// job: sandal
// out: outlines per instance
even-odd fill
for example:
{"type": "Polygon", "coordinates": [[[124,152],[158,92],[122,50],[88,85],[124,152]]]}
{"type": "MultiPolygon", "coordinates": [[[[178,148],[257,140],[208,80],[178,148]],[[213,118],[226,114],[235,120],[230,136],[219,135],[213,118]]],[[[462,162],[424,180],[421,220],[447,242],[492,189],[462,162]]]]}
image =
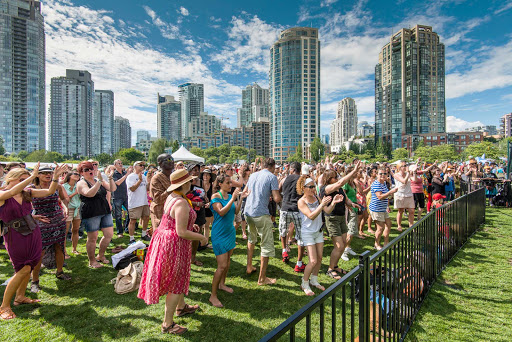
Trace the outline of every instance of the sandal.
{"type": "Polygon", "coordinates": [[[33,293],[37,293],[41,291],[41,287],[39,285],[39,281],[33,281],[31,284],[30,292],[31,291],[33,293]]]}
{"type": "Polygon", "coordinates": [[[94,264],[96,265],[92,264],[89,264],[88,267],[92,269],[98,269],[103,267],[103,265],[101,264],[94,264]]]}
{"type": "Polygon", "coordinates": [[[72,279],[71,276],[70,276],[66,274],[62,271],[61,272],[57,272],[56,274],[56,278],[62,280],[70,280],[72,279]]]}
{"type": "Polygon", "coordinates": [[[12,310],[11,308],[3,308],[5,309],[0,308],[0,319],[3,320],[8,320],[16,318],[16,316],[12,310]]]}
{"type": "Polygon", "coordinates": [[[347,275],[347,271],[343,269],[339,268],[341,267],[336,266],[333,270],[339,274],[345,275],[346,273],[347,275]]]}
{"type": "Polygon", "coordinates": [[[332,278],[336,280],[342,279],[341,278],[341,276],[333,269],[326,271],[326,275],[327,275],[332,278]]]}
{"type": "Polygon", "coordinates": [[[196,259],[194,262],[191,263],[197,266],[203,266],[203,263],[200,261],[196,259]]]}
{"type": "Polygon", "coordinates": [[[167,327],[164,327],[164,325],[161,326],[161,332],[167,334],[176,335],[180,335],[186,332],[188,329],[184,327],[180,326],[175,323],[173,323],[173,324],[167,327]]]}
{"type": "Polygon", "coordinates": [[[41,302],[41,300],[39,299],[31,299],[26,297],[21,300],[22,301],[14,300],[13,305],[16,306],[27,304],[33,304],[41,302]]]}
{"type": "Polygon", "coordinates": [[[102,259],[96,259],[97,262],[104,264],[109,264],[110,262],[108,259],[104,258],[102,259]]]}
{"type": "Polygon", "coordinates": [[[177,317],[181,317],[188,314],[192,314],[199,309],[199,305],[193,305],[191,306],[187,304],[185,304],[185,306],[181,309],[176,309],[176,315],[177,317]]]}

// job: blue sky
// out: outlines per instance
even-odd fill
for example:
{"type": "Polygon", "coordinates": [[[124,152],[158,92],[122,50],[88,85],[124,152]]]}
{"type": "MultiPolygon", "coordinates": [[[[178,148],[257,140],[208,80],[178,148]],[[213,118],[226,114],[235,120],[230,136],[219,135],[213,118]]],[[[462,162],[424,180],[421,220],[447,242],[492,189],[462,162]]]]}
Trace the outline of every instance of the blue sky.
{"type": "Polygon", "coordinates": [[[46,24],[47,83],[48,103],[50,78],[65,75],[65,68],[89,70],[92,74],[96,89],[109,89],[115,92],[115,114],[131,120],[133,138],[139,129],[146,129],[156,136],[156,93],[177,96],[177,85],[186,82],[205,83],[205,110],[224,119],[226,126],[235,127],[237,109],[241,104],[241,89],[255,81],[263,87],[268,87],[269,47],[283,29],[296,26],[311,26],[319,28],[321,45],[321,110],[322,134],[328,133],[329,124],[333,120],[337,102],[346,96],[354,97],[358,106],[359,120],[374,121],[374,69],[380,49],[398,29],[419,24],[432,26],[446,46],[446,101],[448,130],[455,131],[483,123],[499,125],[499,118],[512,110],[512,1],[402,1],[339,1],[333,0],[311,1],[211,1],[49,0],[42,3],[46,24]]]}

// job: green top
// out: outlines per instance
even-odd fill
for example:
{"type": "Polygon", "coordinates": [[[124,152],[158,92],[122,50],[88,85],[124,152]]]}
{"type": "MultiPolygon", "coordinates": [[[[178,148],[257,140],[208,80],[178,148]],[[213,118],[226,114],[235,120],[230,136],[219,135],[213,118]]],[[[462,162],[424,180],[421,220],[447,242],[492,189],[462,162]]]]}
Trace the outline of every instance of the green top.
{"type": "MultiPolygon", "coordinates": [[[[346,196],[354,203],[357,203],[357,194],[356,190],[349,185],[349,183],[346,183],[342,188],[345,192],[346,196]]],[[[353,212],[357,212],[357,208],[351,208],[355,211],[353,212]]]]}

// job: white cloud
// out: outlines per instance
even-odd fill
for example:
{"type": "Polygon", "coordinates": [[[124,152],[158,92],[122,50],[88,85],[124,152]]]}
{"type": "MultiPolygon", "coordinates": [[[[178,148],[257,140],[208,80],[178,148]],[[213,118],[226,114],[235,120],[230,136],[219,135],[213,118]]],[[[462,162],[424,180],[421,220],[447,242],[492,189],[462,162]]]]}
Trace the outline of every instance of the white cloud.
{"type": "Polygon", "coordinates": [[[164,21],[158,16],[154,10],[147,6],[143,6],[143,7],[146,12],[151,18],[153,23],[160,31],[163,37],[169,39],[177,39],[179,36],[179,27],[176,25],[171,24],[164,21]]]}
{"type": "Polygon", "coordinates": [[[251,17],[244,13],[238,17],[233,16],[231,22],[231,26],[228,31],[228,38],[223,49],[217,54],[212,57],[212,60],[217,62],[221,65],[223,73],[235,74],[239,74],[246,71],[260,73],[268,73],[270,57],[269,54],[269,47],[275,42],[278,37],[279,32],[283,29],[280,25],[270,24],[263,21],[256,15],[251,17]]]}
{"type": "Polygon", "coordinates": [[[188,8],[187,10],[185,7],[181,6],[179,10],[179,13],[184,16],[188,16],[189,14],[188,8]]]}
{"type": "Polygon", "coordinates": [[[468,128],[471,128],[477,126],[484,126],[484,125],[481,121],[477,121],[471,122],[465,120],[454,116],[447,116],[446,118],[447,132],[458,132],[463,131],[468,128]]]}
{"type": "Polygon", "coordinates": [[[500,8],[495,11],[494,12],[495,15],[500,14],[503,12],[508,10],[512,8],[512,1],[508,1],[507,3],[500,8]]]}
{"type": "Polygon", "coordinates": [[[469,69],[463,72],[456,72],[446,75],[446,99],[461,97],[465,95],[484,91],[497,88],[501,88],[512,85],[512,41],[509,41],[506,45],[486,49],[478,59],[473,63],[469,69]]]}
{"type": "Polygon", "coordinates": [[[222,19],[220,18],[216,18],[215,16],[211,16],[209,17],[210,21],[218,23],[218,22],[222,22],[222,19]]]}
{"type": "Polygon", "coordinates": [[[337,2],[339,0],[322,0],[320,6],[322,7],[326,7],[331,5],[337,2]]]}
{"type": "Polygon", "coordinates": [[[134,133],[139,129],[147,129],[156,135],[156,92],[177,96],[177,85],[186,81],[199,82],[205,84],[205,109],[216,115],[235,112],[238,104],[241,88],[218,78],[214,78],[212,73],[199,54],[189,53],[166,54],[140,43],[127,43],[130,32],[116,29],[110,16],[105,11],[93,10],[83,6],[76,6],[56,0],[47,2],[43,8],[46,27],[46,65],[47,101],[49,101],[50,78],[65,75],[65,69],[87,70],[91,72],[96,89],[109,89],[115,93],[115,115],[126,117],[130,120],[134,133]],[[85,32],[77,28],[82,25],[88,28],[85,32]]]}

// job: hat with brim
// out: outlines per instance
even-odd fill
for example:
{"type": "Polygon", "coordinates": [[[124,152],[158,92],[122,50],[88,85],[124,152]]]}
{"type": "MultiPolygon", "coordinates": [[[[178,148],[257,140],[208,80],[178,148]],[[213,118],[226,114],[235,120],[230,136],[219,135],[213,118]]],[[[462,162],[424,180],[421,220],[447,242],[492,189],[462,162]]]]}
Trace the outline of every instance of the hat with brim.
{"type": "Polygon", "coordinates": [[[409,166],[409,170],[410,172],[414,172],[417,171],[417,165],[415,164],[413,164],[409,166]]]}
{"type": "Polygon", "coordinates": [[[433,195],[433,200],[447,199],[445,198],[447,197],[439,193],[437,193],[433,195]]]}
{"type": "Polygon", "coordinates": [[[46,164],[42,164],[44,165],[40,165],[39,172],[39,173],[46,172],[54,172],[53,168],[52,168],[48,165],[46,164]]]}
{"type": "Polygon", "coordinates": [[[201,175],[201,179],[203,179],[203,175],[206,173],[210,175],[211,180],[209,181],[213,182],[217,179],[216,178],[217,175],[211,172],[213,171],[209,169],[205,169],[202,173],[201,175]]]}
{"type": "Polygon", "coordinates": [[[180,170],[175,171],[171,174],[170,178],[171,182],[171,186],[168,187],[167,191],[170,192],[175,190],[180,187],[184,184],[198,177],[194,176],[191,176],[188,172],[188,171],[184,169],[180,169],[180,170]]]}
{"type": "Polygon", "coordinates": [[[188,165],[187,164],[187,169],[189,172],[193,170],[196,167],[200,167],[200,164],[198,163],[193,163],[188,165]]]}

